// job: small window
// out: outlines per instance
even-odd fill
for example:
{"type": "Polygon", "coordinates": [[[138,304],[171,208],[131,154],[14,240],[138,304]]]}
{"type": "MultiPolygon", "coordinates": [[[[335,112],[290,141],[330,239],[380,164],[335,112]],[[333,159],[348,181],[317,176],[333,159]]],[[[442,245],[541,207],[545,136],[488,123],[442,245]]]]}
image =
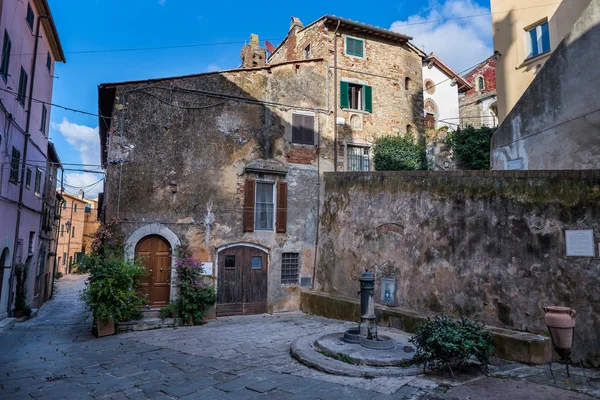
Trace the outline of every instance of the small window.
{"type": "Polygon", "coordinates": [[[315,119],[314,115],[293,114],[292,119],[292,143],[301,144],[314,145],[314,125],[315,119]]]}
{"type": "Polygon", "coordinates": [[[359,39],[348,37],[346,37],[346,54],[362,58],[364,57],[364,41],[359,39]]]}
{"type": "Polygon", "coordinates": [[[37,197],[41,196],[41,186],[42,172],[40,168],[36,168],[35,187],[35,192],[34,192],[37,197]]]}
{"type": "Polygon", "coordinates": [[[428,79],[425,82],[425,84],[426,92],[432,95],[435,93],[436,87],[435,83],[432,80],[428,79]]]}
{"type": "Polygon", "coordinates": [[[311,47],[309,43],[304,49],[304,57],[305,59],[309,59],[311,56],[311,47]]]}
{"type": "Polygon", "coordinates": [[[224,265],[224,269],[227,270],[234,270],[235,268],[235,255],[227,255],[226,257],[225,255],[224,265]]]}
{"type": "Polygon", "coordinates": [[[66,210],[67,208],[67,201],[64,201],[63,204],[63,210],[66,210]]]}
{"type": "Polygon", "coordinates": [[[28,253],[31,254],[33,253],[33,249],[35,237],[35,232],[33,231],[31,231],[29,235],[28,249],[28,253]]]}
{"type": "MultiPolygon", "coordinates": [[[[63,237],[64,237],[65,228],[64,224],[61,225],[60,236],[63,237]]],[[[63,258],[64,260],[64,257],[63,258]]]]}
{"type": "Polygon", "coordinates": [[[550,40],[548,22],[546,21],[531,28],[526,31],[526,46],[527,58],[531,58],[535,57],[539,55],[550,51],[550,40]]]}
{"type": "Polygon", "coordinates": [[[405,90],[411,90],[411,78],[407,77],[405,79],[405,90]]]}
{"type": "Polygon", "coordinates": [[[342,108],[372,112],[372,88],[369,86],[346,82],[342,81],[340,84],[340,107],[342,108]]]}
{"type": "Polygon", "coordinates": [[[17,183],[19,180],[20,157],[21,153],[14,147],[12,148],[11,165],[10,170],[9,181],[12,183],[17,183]]]}
{"type": "Polygon", "coordinates": [[[252,264],[251,266],[252,270],[258,270],[262,269],[262,256],[252,256],[252,264]]]}
{"type": "Polygon", "coordinates": [[[274,220],[274,199],[273,190],[274,186],[273,183],[257,182],[256,187],[255,214],[255,230],[273,230],[274,220]]]}
{"type": "Polygon", "coordinates": [[[482,77],[478,77],[477,82],[477,87],[479,91],[485,90],[484,89],[485,85],[484,78],[482,77]]]}
{"type": "Polygon", "coordinates": [[[66,264],[66,260],[67,256],[66,257],[66,252],[63,252],[62,263],[62,265],[65,265],[66,264]]]}
{"type": "Polygon", "coordinates": [[[348,167],[348,171],[370,171],[369,148],[349,145],[347,148],[348,155],[347,156],[348,167]]]}
{"type": "Polygon", "coordinates": [[[75,236],[75,226],[72,226],[71,229],[71,237],[74,238],[75,236]]]}
{"type": "Polygon", "coordinates": [[[77,204],[75,203],[73,203],[73,212],[76,213],[77,211],[77,204]]]}
{"type": "Polygon", "coordinates": [[[10,58],[11,46],[11,41],[9,35],[5,29],[4,36],[3,46],[2,53],[2,57],[0,65],[0,75],[6,84],[8,75],[10,58]]]}
{"type": "Polygon", "coordinates": [[[47,68],[49,73],[51,72],[52,64],[52,58],[49,52],[48,52],[47,56],[46,65],[47,68]]]}
{"type": "Polygon", "coordinates": [[[406,127],[406,131],[407,135],[412,135],[413,133],[413,129],[412,125],[408,124],[406,127]]]}
{"type": "Polygon", "coordinates": [[[282,253],[281,278],[281,283],[285,285],[298,285],[298,276],[299,254],[297,253],[282,253]]]}
{"type": "Polygon", "coordinates": [[[29,168],[27,168],[26,175],[26,188],[29,189],[30,189],[31,183],[32,174],[32,170],[29,168]]]}
{"type": "Polygon", "coordinates": [[[44,133],[45,136],[46,127],[47,115],[47,109],[45,104],[42,104],[42,110],[40,126],[40,131],[44,133]]]}
{"type": "Polygon", "coordinates": [[[85,206],[85,212],[86,214],[90,214],[91,212],[91,205],[88,203],[86,203],[85,206]]]}
{"type": "Polygon", "coordinates": [[[25,105],[25,103],[27,84],[28,76],[23,67],[21,67],[18,91],[17,100],[22,107],[26,106],[25,105]]]}
{"type": "Polygon", "coordinates": [[[34,19],[35,18],[33,10],[30,4],[28,4],[27,12],[26,16],[26,20],[27,24],[32,31],[33,31],[34,19]]]}

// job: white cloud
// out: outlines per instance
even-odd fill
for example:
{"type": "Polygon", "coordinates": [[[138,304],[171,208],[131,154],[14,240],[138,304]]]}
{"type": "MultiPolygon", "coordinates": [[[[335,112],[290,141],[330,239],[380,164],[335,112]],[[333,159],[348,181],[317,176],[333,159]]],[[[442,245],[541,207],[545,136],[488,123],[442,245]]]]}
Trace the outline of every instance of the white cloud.
{"type": "Polygon", "coordinates": [[[71,122],[66,118],[64,118],[61,123],[52,123],[52,128],[61,133],[64,138],[80,153],[80,157],[82,164],[89,164],[98,165],[100,162],[100,145],[99,140],[98,127],[93,128],[83,125],[79,125],[71,122]]]}
{"type": "Polygon", "coordinates": [[[221,70],[220,66],[214,63],[212,63],[208,65],[206,69],[207,72],[213,72],[221,70]]]}
{"type": "Polygon", "coordinates": [[[430,5],[424,16],[417,15],[409,16],[406,20],[394,22],[389,29],[393,31],[406,34],[413,37],[412,43],[427,53],[433,52],[456,71],[460,72],[484,60],[493,54],[492,39],[492,26],[489,8],[479,5],[472,0],[447,0],[443,3],[435,2],[430,5]],[[469,17],[471,18],[454,19],[461,17],[469,17]]]}
{"type": "Polygon", "coordinates": [[[86,198],[93,199],[97,198],[99,192],[103,192],[103,181],[102,183],[103,175],[101,174],[94,174],[85,172],[81,173],[77,172],[66,172],[64,180],[65,187],[65,191],[72,194],[78,194],[79,190],[83,190],[86,198]]]}

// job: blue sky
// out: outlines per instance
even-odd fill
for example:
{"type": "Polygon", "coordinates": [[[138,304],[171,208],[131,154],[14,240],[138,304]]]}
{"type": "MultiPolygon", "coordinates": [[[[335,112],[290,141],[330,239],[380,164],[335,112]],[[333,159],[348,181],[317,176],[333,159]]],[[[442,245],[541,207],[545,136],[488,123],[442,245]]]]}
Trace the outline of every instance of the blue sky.
{"type": "MultiPolygon", "coordinates": [[[[97,112],[97,85],[101,83],[206,72],[212,70],[239,67],[239,53],[243,43],[237,44],[141,51],[130,51],[80,54],[76,52],[98,50],[172,46],[243,41],[249,39],[250,33],[258,33],[261,43],[267,38],[276,45],[287,33],[291,16],[299,17],[306,25],[324,14],[331,14],[412,35],[414,44],[438,55],[459,72],[492,54],[491,35],[491,18],[487,16],[456,20],[452,18],[484,14],[489,12],[489,1],[473,0],[443,0],[438,2],[384,1],[368,6],[362,1],[349,0],[335,4],[312,0],[305,0],[301,3],[274,1],[247,2],[228,0],[210,2],[199,0],[91,0],[80,1],[49,0],[52,11],[66,55],[67,63],[56,65],[53,99],[54,103],[91,112],[97,112]]],[[[52,108],[50,138],[56,144],[62,161],[66,163],[98,163],[97,118],[52,108]]],[[[85,186],[97,181],[99,177],[88,174],[70,173],[66,181],[73,186],[85,186]]],[[[88,193],[93,197],[101,185],[97,185],[88,193]]]]}

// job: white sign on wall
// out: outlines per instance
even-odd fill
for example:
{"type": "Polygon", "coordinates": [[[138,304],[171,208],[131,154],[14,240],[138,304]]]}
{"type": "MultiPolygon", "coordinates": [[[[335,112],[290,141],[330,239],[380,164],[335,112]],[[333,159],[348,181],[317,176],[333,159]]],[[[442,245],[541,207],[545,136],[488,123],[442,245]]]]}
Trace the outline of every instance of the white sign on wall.
{"type": "Polygon", "coordinates": [[[204,275],[207,275],[212,276],[213,274],[213,263],[211,262],[204,262],[202,263],[203,267],[204,275]]]}
{"type": "Polygon", "coordinates": [[[595,257],[594,241],[593,236],[593,230],[565,230],[566,248],[566,256],[595,257]]]}

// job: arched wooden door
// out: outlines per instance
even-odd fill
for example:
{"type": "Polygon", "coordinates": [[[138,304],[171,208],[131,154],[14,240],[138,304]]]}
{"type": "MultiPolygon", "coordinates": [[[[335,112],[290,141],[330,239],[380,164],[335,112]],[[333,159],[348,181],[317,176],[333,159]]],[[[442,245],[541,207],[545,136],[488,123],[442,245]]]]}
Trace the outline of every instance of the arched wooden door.
{"type": "Polygon", "coordinates": [[[218,268],[217,305],[216,311],[218,316],[250,314],[259,314],[267,312],[267,277],[268,255],[265,251],[254,247],[246,246],[235,246],[220,251],[218,255],[218,268]]]}
{"type": "Polygon", "coordinates": [[[170,289],[170,273],[172,250],[168,241],[158,235],[153,235],[142,238],[136,246],[135,253],[135,257],[141,260],[148,273],[141,283],[139,287],[140,292],[145,296],[149,305],[153,308],[159,308],[164,306],[169,303],[170,289]]]}

